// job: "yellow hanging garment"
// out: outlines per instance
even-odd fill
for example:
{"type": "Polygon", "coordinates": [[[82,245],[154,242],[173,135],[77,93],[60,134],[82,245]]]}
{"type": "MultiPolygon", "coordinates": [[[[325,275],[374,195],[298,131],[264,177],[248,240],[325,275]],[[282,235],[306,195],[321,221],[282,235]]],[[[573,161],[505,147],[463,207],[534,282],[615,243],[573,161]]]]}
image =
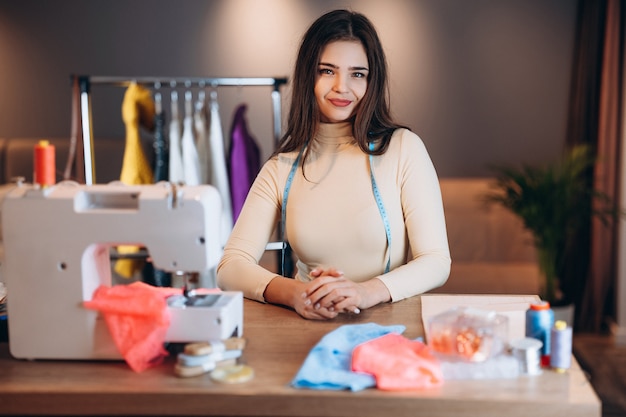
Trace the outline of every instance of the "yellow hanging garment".
{"type": "MultiPolygon", "coordinates": [[[[131,82],[125,93],[122,105],[122,116],[126,130],[126,140],[122,168],[120,176],[120,181],[127,185],[148,184],[153,183],[153,172],[144,153],[141,141],[140,129],[142,126],[149,130],[153,130],[154,126],[155,106],[150,90],[131,82]]],[[[142,263],[132,259],[119,259],[115,265],[115,272],[124,278],[132,278],[141,267],[142,263]]],[[[135,253],[140,249],[135,246],[118,246],[117,251],[121,254],[135,253]]]]}
{"type": "Polygon", "coordinates": [[[154,127],[155,106],[150,90],[147,89],[135,83],[131,83],[125,94],[122,106],[122,115],[126,130],[126,140],[124,156],[120,179],[124,183],[129,185],[144,184],[149,184],[153,183],[153,175],[152,170],[144,153],[142,146],[140,132],[140,125],[151,131],[154,127]]]}

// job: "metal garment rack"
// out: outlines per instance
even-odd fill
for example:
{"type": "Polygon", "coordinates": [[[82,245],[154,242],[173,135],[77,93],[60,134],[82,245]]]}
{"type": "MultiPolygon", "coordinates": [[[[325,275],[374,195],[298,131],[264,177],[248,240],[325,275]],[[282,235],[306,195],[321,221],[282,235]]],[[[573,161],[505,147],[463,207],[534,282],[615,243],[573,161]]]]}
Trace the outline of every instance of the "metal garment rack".
{"type": "Polygon", "coordinates": [[[273,134],[276,145],[281,138],[281,96],[280,87],[288,83],[287,77],[232,77],[220,77],[214,78],[192,77],[116,77],[79,75],[75,76],[78,80],[80,88],[80,110],[82,126],[85,173],[85,183],[89,185],[94,184],[95,176],[94,152],[91,99],[91,85],[106,85],[126,87],[131,83],[135,83],[156,88],[183,88],[200,87],[214,88],[226,86],[234,87],[253,86],[269,86],[273,88],[271,94],[273,118],[273,134]]]}

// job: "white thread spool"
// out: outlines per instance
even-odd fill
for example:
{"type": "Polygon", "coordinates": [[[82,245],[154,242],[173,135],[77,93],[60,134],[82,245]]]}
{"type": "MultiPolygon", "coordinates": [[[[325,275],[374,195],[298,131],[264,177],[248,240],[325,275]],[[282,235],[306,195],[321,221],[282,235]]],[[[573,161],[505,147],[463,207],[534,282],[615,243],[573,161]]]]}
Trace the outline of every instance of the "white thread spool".
{"type": "Polygon", "coordinates": [[[537,339],[527,337],[512,342],[511,345],[513,356],[518,360],[520,367],[520,373],[526,375],[537,375],[541,373],[541,350],[543,343],[537,339]]]}

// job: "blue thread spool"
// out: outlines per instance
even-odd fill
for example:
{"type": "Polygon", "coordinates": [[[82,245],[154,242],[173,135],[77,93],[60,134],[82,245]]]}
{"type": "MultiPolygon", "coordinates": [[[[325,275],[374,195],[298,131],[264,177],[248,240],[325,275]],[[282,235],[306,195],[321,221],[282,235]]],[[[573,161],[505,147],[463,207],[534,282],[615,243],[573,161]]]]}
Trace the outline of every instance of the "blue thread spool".
{"type": "Polygon", "coordinates": [[[551,348],[550,341],[551,330],[554,323],[554,314],[548,302],[544,301],[541,301],[536,303],[532,303],[526,313],[526,336],[540,340],[543,344],[541,351],[541,362],[543,366],[548,366],[550,363],[551,348]]]}
{"type": "Polygon", "coordinates": [[[573,333],[572,328],[567,326],[566,322],[558,319],[551,330],[551,343],[550,366],[557,372],[563,373],[570,368],[571,362],[573,333]]]}

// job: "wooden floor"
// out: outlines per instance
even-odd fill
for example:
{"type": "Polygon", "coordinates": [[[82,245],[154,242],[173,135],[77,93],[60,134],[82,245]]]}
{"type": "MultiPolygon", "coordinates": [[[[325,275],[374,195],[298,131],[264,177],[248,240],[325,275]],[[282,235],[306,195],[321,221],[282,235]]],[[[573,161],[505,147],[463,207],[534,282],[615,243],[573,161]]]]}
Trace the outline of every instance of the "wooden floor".
{"type": "Polygon", "coordinates": [[[588,373],[588,377],[602,403],[602,417],[626,417],[626,346],[616,346],[612,335],[586,334],[574,334],[573,349],[574,355],[584,370],[588,373]]]}

